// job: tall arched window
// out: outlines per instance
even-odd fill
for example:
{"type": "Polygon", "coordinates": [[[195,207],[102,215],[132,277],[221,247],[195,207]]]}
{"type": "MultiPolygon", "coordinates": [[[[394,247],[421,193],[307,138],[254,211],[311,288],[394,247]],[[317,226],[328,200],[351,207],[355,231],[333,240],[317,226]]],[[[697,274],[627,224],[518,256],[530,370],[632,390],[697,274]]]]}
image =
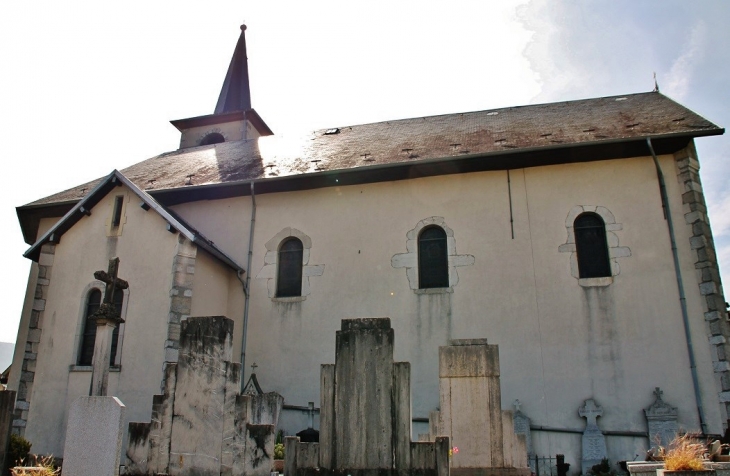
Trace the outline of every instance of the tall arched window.
{"type": "MultiPolygon", "coordinates": [[[[99,308],[102,300],[102,295],[99,289],[94,288],[88,294],[84,319],[84,330],[81,341],[81,347],[79,352],[78,365],[83,366],[91,366],[93,362],[94,349],[97,326],[95,322],[89,319],[99,308]]],[[[110,365],[114,365],[118,343],[119,325],[117,325],[113,332],[110,361],[110,365]]],[[[114,296],[113,302],[118,313],[121,313],[122,306],[124,298],[124,291],[117,289],[114,296]]]]}
{"type": "Polygon", "coordinates": [[[418,255],[419,289],[434,288],[444,288],[449,287],[447,241],[446,233],[441,227],[435,226],[423,228],[418,238],[418,255]]]}
{"type": "Polygon", "coordinates": [[[89,293],[87,298],[86,307],[84,318],[84,330],[81,342],[81,347],[79,354],[78,365],[84,366],[88,366],[92,365],[96,332],[96,326],[95,322],[89,320],[89,317],[93,315],[99,308],[101,301],[101,291],[97,289],[92,289],[89,293]]]}
{"type": "Polygon", "coordinates": [[[611,276],[611,269],[605,229],[605,224],[602,218],[596,213],[587,212],[580,215],[575,219],[574,224],[575,241],[579,272],[580,278],[586,278],[607,277],[611,276]]]}
{"type": "Polygon", "coordinates": [[[297,238],[291,237],[283,241],[278,252],[277,288],[276,297],[290,297],[301,296],[302,288],[303,254],[303,246],[302,241],[297,238]]]}

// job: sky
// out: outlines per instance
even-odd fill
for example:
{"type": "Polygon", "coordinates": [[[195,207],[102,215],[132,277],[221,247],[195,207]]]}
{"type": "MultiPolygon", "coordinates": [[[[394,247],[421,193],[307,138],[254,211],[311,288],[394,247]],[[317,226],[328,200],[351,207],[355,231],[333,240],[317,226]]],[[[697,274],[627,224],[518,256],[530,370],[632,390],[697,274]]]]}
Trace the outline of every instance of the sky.
{"type": "MultiPolygon", "coordinates": [[[[252,105],[277,135],[395,119],[651,91],[656,76],[661,92],[724,128],[730,123],[730,2],[701,0],[572,0],[326,1],[171,0],[110,2],[40,0],[32,2],[4,2],[0,9],[0,132],[5,179],[0,187],[0,249],[4,266],[0,281],[4,305],[0,314],[0,342],[15,342],[31,262],[21,256],[26,249],[14,208],[178,147],[180,134],[168,121],[212,113],[242,24],[246,22],[252,105]]],[[[722,136],[697,139],[703,184],[725,283],[730,281],[730,137],[722,136]]]]}

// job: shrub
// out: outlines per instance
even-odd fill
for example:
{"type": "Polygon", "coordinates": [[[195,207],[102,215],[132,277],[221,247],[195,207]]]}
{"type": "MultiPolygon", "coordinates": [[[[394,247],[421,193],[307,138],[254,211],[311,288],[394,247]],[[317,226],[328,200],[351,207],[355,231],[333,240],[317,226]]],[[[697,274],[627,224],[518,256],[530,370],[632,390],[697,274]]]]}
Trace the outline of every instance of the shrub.
{"type": "MultiPolygon", "coordinates": [[[[11,434],[9,447],[6,462],[7,470],[25,461],[28,457],[32,444],[27,440],[21,436],[15,434],[11,434]]],[[[6,470],[4,474],[9,474],[6,470]]]]}
{"type": "Polygon", "coordinates": [[[599,464],[592,466],[588,473],[589,476],[616,476],[619,474],[615,469],[611,469],[610,461],[606,458],[603,458],[599,464]]]}
{"type": "Polygon", "coordinates": [[[284,449],[284,445],[281,443],[276,443],[274,447],[274,459],[284,459],[285,455],[284,449]]]}

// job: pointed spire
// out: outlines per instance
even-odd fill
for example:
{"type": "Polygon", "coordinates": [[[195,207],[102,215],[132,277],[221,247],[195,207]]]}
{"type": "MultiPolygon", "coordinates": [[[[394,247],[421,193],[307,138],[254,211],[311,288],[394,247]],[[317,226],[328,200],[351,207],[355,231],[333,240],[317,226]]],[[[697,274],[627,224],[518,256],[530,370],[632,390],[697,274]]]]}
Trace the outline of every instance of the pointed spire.
{"type": "Polygon", "coordinates": [[[243,111],[251,109],[251,102],[248,69],[245,36],[246,25],[240,25],[241,33],[225,78],[215,110],[214,114],[220,114],[237,111],[243,111]]]}

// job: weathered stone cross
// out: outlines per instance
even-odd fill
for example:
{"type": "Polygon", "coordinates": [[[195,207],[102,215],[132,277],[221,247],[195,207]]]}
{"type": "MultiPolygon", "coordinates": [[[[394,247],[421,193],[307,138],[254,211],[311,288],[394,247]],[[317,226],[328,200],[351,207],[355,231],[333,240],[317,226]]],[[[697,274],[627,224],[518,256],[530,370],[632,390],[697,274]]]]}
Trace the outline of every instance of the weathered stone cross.
{"type": "Polygon", "coordinates": [[[587,419],[586,427],[589,428],[593,426],[597,426],[597,417],[601,416],[603,412],[602,407],[596,405],[593,399],[588,399],[583,406],[579,408],[579,415],[587,419]]]}
{"type": "Polygon", "coordinates": [[[115,257],[109,260],[108,271],[96,271],[93,276],[106,284],[104,300],[97,311],[90,317],[97,325],[94,350],[92,379],[90,391],[90,396],[107,396],[108,382],[113,332],[117,325],[124,322],[115,306],[113,301],[116,290],[128,289],[128,282],[118,277],[119,258],[115,257]]]}
{"type": "Polygon", "coordinates": [[[655,387],[655,391],[653,393],[655,394],[657,403],[658,402],[661,402],[662,400],[663,391],[659,388],[661,387],[655,387]]]}

